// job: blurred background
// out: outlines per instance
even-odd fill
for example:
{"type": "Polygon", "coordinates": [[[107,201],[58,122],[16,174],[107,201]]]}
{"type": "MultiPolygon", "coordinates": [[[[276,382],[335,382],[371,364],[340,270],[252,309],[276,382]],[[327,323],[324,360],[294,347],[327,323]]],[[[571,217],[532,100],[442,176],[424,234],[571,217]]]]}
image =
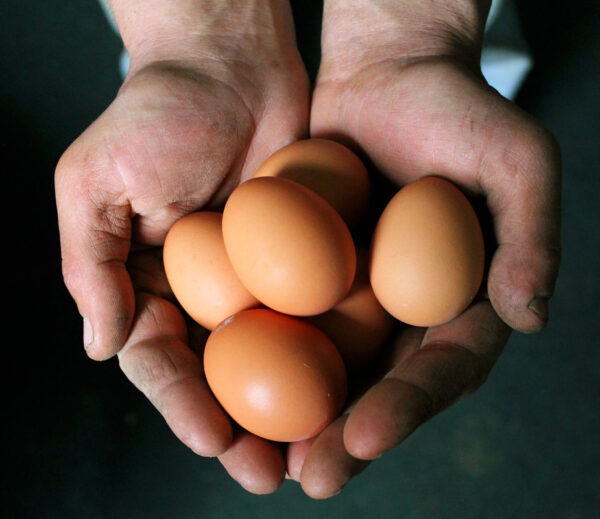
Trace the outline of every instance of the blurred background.
{"type": "MultiPolygon", "coordinates": [[[[0,3],[0,143],[5,215],[5,274],[8,287],[3,348],[5,352],[4,376],[7,476],[2,518],[144,518],[303,517],[504,518],[540,518],[591,519],[600,517],[600,314],[597,301],[600,282],[600,17],[598,2],[522,1],[516,6],[533,64],[514,100],[556,134],[563,152],[563,262],[547,329],[535,335],[514,334],[486,384],[474,395],[433,419],[395,450],[369,466],[336,497],[320,502],[307,498],[296,483],[287,482],[272,496],[253,496],[232,481],[216,460],[196,457],[176,440],[158,413],[119,371],[116,359],[97,364],[84,356],[80,317],[62,282],[53,183],[53,170],[62,152],[112,100],[121,82],[119,67],[122,46],[96,0],[63,1],[5,0],[0,3]]],[[[310,0],[294,4],[300,48],[313,77],[319,61],[320,2],[310,0]]]]}

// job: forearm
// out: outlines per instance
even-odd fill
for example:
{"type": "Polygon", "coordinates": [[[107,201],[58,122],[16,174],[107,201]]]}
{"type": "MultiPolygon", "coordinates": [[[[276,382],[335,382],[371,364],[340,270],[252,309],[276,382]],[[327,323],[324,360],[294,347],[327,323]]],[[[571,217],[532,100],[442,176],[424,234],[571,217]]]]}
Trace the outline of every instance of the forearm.
{"type": "Polygon", "coordinates": [[[219,59],[236,61],[251,55],[255,59],[274,53],[284,54],[295,48],[295,37],[292,16],[288,0],[250,0],[242,2],[227,0],[108,0],[114,15],[124,44],[132,60],[132,67],[142,66],[149,62],[174,59],[201,60],[219,59]]]}
{"type": "Polygon", "coordinates": [[[471,55],[477,59],[480,50],[483,31],[492,0],[325,0],[324,5],[322,40],[323,63],[322,69],[334,65],[338,73],[343,73],[342,68],[347,66],[354,69],[358,63],[389,59],[411,59],[429,56],[450,55],[471,55]]]}

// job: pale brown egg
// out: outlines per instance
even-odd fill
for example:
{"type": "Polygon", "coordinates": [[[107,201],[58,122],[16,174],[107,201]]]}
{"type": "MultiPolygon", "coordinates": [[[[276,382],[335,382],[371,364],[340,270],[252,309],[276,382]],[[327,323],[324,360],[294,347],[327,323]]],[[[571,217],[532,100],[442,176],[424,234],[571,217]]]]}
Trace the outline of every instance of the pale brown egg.
{"type": "Polygon", "coordinates": [[[241,312],[227,319],[213,330],[206,344],[204,355],[204,365],[207,381],[213,393],[228,414],[241,426],[256,435],[273,441],[294,442],[313,437],[324,429],[340,412],[346,397],[346,376],[344,364],[337,350],[325,334],[309,323],[268,309],[254,309],[241,312]]]}
{"type": "Polygon", "coordinates": [[[241,310],[259,305],[257,299],[243,286],[231,265],[226,253],[222,235],[222,215],[217,212],[201,211],[184,216],[171,227],[166,237],[163,252],[163,260],[166,276],[175,297],[185,311],[200,325],[210,330],[226,318],[241,310]]]}
{"type": "Polygon", "coordinates": [[[379,219],[372,239],[370,263],[370,278],[374,293],[385,309],[395,317],[408,324],[418,326],[434,326],[447,322],[463,312],[477,294],[484,273],[484,242],[481,228],[474,210],[465,196],[454,184],[440,177],[427,176],[405,186],[391,199],[379,219]]]}
{"type": "Polygon", "coordinates": [[[380,304],[374,293],[369,280],[368,265],[368,251],[360,249],[357,253],[357,270],[354,283],[348,295],[332,309],[325,313],[307,318],[308,321],[314,324],[330,338],[337,348],[349,369],[355,369],[370,361],[382,348],[392,332],[394,319],[380,304]]]}
{"type": "Polygon", "coordinates": [[[296,181],[319,194],[338,211],[347,224],[351,226],[359,219],[366,209],[369,197],[370,185],[366,167],[358,156],[346,146],[332,140],[319,138],[312,138],[294,142],[278,150],[265,161],[255,173],[255,177],[270,176],[281,177],[296,181]]]}
{"type": "Polygon", "coordinates": [[[237,187],[229,197],[223,212],[223,236],[228,256],[243,285],[263,304],[282,313],[299,316],[313,315],[327,311],[344,298],[350,289],[354,278],[356,266],[356,254],[351,234],[341,217],[324,199],[309,189],[293,181],[277,177],[260,177],[248,180],[237,187]]]}

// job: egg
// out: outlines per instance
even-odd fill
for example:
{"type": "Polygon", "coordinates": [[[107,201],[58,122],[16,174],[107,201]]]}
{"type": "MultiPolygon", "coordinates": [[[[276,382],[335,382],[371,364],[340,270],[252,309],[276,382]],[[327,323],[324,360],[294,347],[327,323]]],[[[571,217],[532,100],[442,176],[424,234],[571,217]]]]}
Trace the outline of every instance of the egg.
{"type": "Polygon", "coordinates": [[[249,309],[236,314],[227,319],[211,332],[204,351],[204,367],[207,381],[213,393],[226,412],[243,428],[260,437],[279,442],[294,442],[310,438],[322,431],[340,412],[346,397],[346,374],[343,362],[336,348],[323,332],[305,321],[267,309],[249,309]]]}
{"type": "Polygon", "coordinates": [[[219,212],[199,211],[182,217],[172,226],[166,236],[163,251],[163,262],[167,279],[175,297],[187,314],[202,326],[210,330],[226,318],[239,311],[259,305],[258,301],[241,283],[227,256],[222,235],[222,216],[219,212]]]}
{"type": "Polygon", "coordinates": [[[451,320],[464,311],[477,294],[484,272],[484,242],[481,228],[474,210],[465,196],[453,183],[436,176],[426,176],[405,186],[391,199],[379,218],[372,239],[370,255],[370,280],[374,293],[385,309],[397,319],[411,325],[428,327],[439,325],[451,320]]]}
{"type": "Polygon", "coordinates": [[[281,177],[293,180],[311,189],[320,195],[337,210],[348,225],[354,224],[364,212],[368,203],[370,187],[367,169],[359,157],[347,147],[330,139],[312,138],[294,142],[280,149],[270,156],[256,171],[254,177],[271,176],[281,177]]]}
{"type": "Polygon", "coordinates": [[[368,251],[361,249],[357,251],[357,271],[353,285],[348,295],[328,312],[306,318],[321,330],[330,338],[337,348],[349,369],[361,368],[374,357],[382,348],[391,334],[393,327],[394,319],[382,306],[376,297],[370,284],[368,268],[368,251]]]}
{"type": "Polygon", "coordinates": [[[235,271],[244,286],[264,305],[279,312],[297,316],[313,315],[327,311],[344,298],[350,289],[354,278],[356,266],[356,255],[353,240],[349,230],[341,217],[321,196],[294,181],[278,177],[256,177],[243,182],[231,193],[224,207],[222,228],[226,251],[235,271]]]}

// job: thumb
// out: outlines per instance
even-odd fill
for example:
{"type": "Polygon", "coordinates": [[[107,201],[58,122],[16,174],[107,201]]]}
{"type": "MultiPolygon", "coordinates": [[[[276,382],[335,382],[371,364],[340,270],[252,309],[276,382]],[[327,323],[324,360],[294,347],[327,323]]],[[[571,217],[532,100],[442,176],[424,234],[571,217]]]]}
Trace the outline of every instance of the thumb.
{"type": "Polygon", "coordinates": [[[548,303],[553,293],[560,262],[560,204],[561,162],[559,148],[553,137],[545,130],[535,124],[524,124],[510,129],[510,138],[489,157],[480,173],[480,180],[483,191],[487,194],[487,204],[493,219],[498,246],[491,263],[488,278],[488,293],[493,306],[502,319],[515,329],[524,332],[534,332],[544,327],[549,315],[548,303]]]}
{"type": "Polygon", "coordinates": [[[133,286],[125,266],[130,247],[131,225],[131,209],[117,182],[112,181],[118,176],[111,173],[111,166],[108,160],[90,159],[88,154],[82,154],[80,145],[77,140],[63,156],[57,165],[55,177],[55,189],[60,237],[63,276],[67,288],[73,297],[84,320],[84,345],[89,356],[96,360],[105,360],[116,354],[124,344],[130,329],[135,309],[133,286]]]}

